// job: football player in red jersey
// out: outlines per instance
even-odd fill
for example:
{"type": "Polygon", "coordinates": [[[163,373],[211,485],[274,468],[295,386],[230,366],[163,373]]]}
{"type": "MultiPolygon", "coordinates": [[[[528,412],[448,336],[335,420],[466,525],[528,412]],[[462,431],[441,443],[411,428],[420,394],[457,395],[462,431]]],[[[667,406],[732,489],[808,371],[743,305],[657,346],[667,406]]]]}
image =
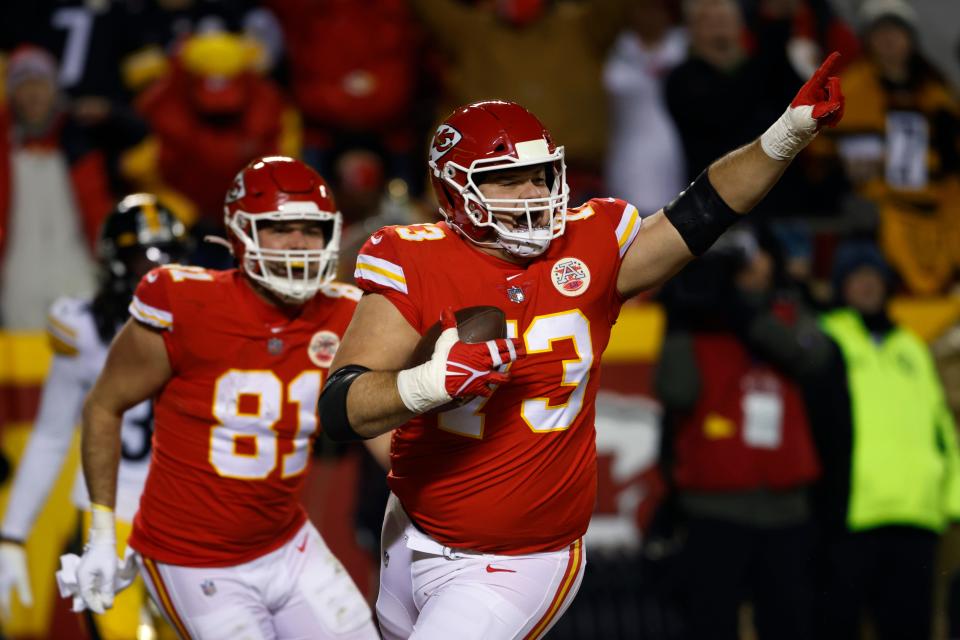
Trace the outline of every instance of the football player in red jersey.
{"type": "Polygon", "coordinates": [[[568,606],[579,587],[585,562],[583,541],[597,492],[594,412],[600,358],[624,300],[670,277],[762,199],[792,159],[822,128],[838,122],[844,106],[838,78],[830,76],[838,55],[833,54],[804,86],[779,120],[757,140],[720,158],[671,204],[642,221],[635,207],[618,199],[596,199],[568,212],[563,151],[534,116],[516,104],[492,100],[457,109],[435,132],[429,163],[444,223],[382,228],[370,238],[357,259],[355,278],[365,294],[341,344],[320,401],[320,415],[329,436],[343,440],[365,438],[392,431],[390,484],[392,495],[385,515],[378,617],[385,638],[482,640],[543,637],[568,606]],[[511,340],[474,344],[461,343],[449,309],[490,304],[505,311],[511,340]],[[442,316],[445,328],[426,364],[409,362],[422,333],[442,316]],[[454,397],[467,402],[451,411],[433,412],[454,397]]]}
{"type": "Polygon", "coordinates": [[[110,607],[118,582],[113,513],[121,417],[125,409],[145,399],[155,397],[154,457],[130,539],[153,599],[183,638],[214,639],[332,638],[363,639],[379,637],[364,598],[308,519],[298,500],[318,422],[316,406],[322,383],[360,296],[357,288],[333,282],[342,219],[324,179],[299,161],[284,157],[267,157],[254,161],[239,173],[225,199],[225,224],[239,269],[216,271],[173,265],[151,271],[141,280],[129,309],[132,317],[115,339],[102,372],[83,406],[82,463],[94,511],[89,540],[76,573],[81,598],[95,612],[110,607]]]}

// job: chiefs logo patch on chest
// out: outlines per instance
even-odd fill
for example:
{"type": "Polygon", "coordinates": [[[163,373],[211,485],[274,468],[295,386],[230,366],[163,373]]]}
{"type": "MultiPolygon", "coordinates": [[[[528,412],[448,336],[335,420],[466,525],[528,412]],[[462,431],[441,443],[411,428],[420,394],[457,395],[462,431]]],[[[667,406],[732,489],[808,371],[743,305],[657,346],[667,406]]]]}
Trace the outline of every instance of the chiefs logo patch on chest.
{"type": "Polygon", "coordinates": [[[590,270],[582,260],[572,257],[564,257],[557,261],[551,269],[551,281],[556,289],[562,294],[569,297],[581,296],[588,288],[590,283],[590,270]]]}
{"type": "Polygon", "coordinates": [[[315,333],[312,337],[308,347],[308,354],[311,361],[319,367],[325,368],[329,367],[333,360],[340,343],[340,337],[331,331],[325,330],[315,333]]]}

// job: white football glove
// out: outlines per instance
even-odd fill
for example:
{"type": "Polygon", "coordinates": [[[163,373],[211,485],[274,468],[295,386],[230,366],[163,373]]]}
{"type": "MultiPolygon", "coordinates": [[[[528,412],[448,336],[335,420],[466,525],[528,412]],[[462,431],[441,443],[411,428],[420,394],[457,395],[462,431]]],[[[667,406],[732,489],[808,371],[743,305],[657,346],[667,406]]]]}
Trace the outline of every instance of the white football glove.
{"type": "MultiPolygon", "coordinates": [[[[82,559],[75,554],[65,554],[60,556],[61,569],[56,572],[56,579],[61,597],[70,598],[72,611],[78,613],[88,609],[86,601],[82,598],[78,578],[78,570],[82,559]]],[[[123,560],[117,560],[117,570],[115,576],[113,593],[117,594],[131,585],[137,577],[138,569],[137,554],[128,546],[123,560]]]]}
{"type": "Polygon", "coordinates": [[[25,550],[22,544],[3,540],[0,544],[0,609],[4,618],[9,619],[11,613],[12,593],[15,588],[21,604],[26,607],[31,607],[33,602],[28,573],[25,550]]]}
{"type": "Polygon", "coordinates": [[[96,613],[102,614],[113,605],[116,575],[118,566],[114,514],[112,510],[98,505],[92,505],[92,522],[87,543],[76,574],[81,598],[87,607],[96,613]]]}

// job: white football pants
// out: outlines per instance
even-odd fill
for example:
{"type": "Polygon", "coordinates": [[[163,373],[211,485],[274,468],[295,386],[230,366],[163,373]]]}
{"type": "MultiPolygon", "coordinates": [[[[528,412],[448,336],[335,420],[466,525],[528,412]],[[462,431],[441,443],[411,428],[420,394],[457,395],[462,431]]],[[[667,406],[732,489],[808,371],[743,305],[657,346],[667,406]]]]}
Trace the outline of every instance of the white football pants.
{"type": "Polygon", "coordinates": [[[340,562],[330,551],[313,525],[308,521],[284,546],[252,561],[232,567],[205,568],[187,567],[156,562],[148,558],[140,558],[141,572],[152,598],[167,619],[183,638],[195,640],[304,640],[308,639],[375,640],[379,638],[367,603],[340,562]]]}
{"type": "Polygon", "coordinates": [[[419,640],[532,640],[542,638],[568,608],[580,586],[586,561],[582,540],[578,540],[562,551],[517,556],[488,554],[445,547],[414,527],[396,497],[390,495],[383,527],[380,589],[376,609],[384,640],[414,639],[419,640]]]}

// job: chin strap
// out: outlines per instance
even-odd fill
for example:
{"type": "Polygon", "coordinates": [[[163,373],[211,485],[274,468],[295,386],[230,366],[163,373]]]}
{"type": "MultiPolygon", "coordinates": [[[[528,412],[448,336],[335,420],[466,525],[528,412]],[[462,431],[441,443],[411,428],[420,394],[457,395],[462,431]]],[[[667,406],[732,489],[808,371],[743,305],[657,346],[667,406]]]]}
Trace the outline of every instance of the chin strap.
{"type": "Polygon", "coordinates": [[[497,247],[518,258],[531,258],[536,257],[545,253],[549,246],[552,239],[546,241],[545,245],[540,245],[533,243],[524,243],[524,241],[514,240],[510,239],[506,240],[501,236],[498,235],[497,247]],[[511,244],[518,248],[524,248],[529,250],[526,252],[518,251],[507,245],[511,244]]]}
{"type": "Polygon", "coordinates": [[[223,246],[233,255],[233,248],[230,242],[224,238],[214,235],[207,235],[203,237],[203,241],[213,244],[223,246]]]}

